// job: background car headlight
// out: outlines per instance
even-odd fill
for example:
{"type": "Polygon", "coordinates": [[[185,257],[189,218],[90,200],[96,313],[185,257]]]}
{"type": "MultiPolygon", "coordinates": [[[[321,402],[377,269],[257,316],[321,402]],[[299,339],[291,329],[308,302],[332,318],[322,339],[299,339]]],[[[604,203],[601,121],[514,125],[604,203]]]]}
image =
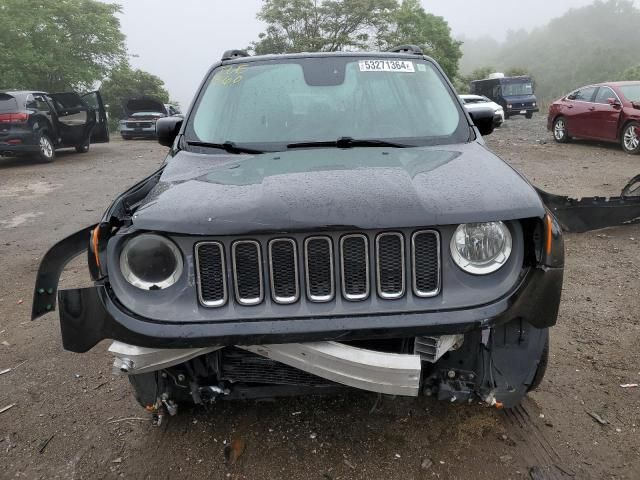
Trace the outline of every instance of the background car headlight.
{"type": "Polygon", "coordinates": [[[120,268],[125,279],[131,284],[141,289],[148,290],[154,290],[165,289],[176,283],[182,273],[183,267],[183,262],[181,253],[174,243],[162,236],[153,234],[141,234],[127,241],[120,255],[120,268]]]}
{"type": "Polygon", "coordinates": [[[455,231],[451,241],[450,247],[452,258],[459,267],[468,273],[480,275],[488,274],[497,271],[507,262],[512,250],[512,236],[506,225],[502,222],[489,222],[487,223],[473,223],[460,225],[455,231]]]}

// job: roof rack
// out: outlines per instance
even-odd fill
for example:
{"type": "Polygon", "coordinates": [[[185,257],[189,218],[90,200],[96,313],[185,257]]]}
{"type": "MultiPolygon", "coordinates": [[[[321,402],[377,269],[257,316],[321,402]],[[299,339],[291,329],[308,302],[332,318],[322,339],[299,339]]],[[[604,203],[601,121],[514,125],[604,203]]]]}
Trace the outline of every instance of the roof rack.
{"type": "Polygon", "coordinates": [[[396,53],[405,53],[417,55],[423,55],[423,51],[422,50],[419,46],[415,45],[408,44],[406,45],[401,45],[393,48],[389,50],[389,52],[396,53]]]}
{"type": "Polygon", "coordinates": [[[221,61],[229,60],[237,58],[247,57],[251,56],[246,52],[247,51],[234,49],[235,50],[228,50],[223,53],[221,61]]]}

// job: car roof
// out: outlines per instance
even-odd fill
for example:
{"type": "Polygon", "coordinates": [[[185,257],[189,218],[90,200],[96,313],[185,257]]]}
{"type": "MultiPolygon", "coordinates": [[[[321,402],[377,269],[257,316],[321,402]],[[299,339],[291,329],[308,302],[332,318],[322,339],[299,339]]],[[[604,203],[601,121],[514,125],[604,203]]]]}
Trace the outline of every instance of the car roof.
{"type": "Polygon", "coordinates": [[[610,82],[606,82],[595,84],[588,85],[584,87],[580,87],[582,88],[589,87],[603,87],[601,86],[617,87],[631,85],[636,85],[640,84],[640,80],[638,81],[622,81],[610,82]]]}
{"type": "Polygon", "coordinates": [[[23,90],[0,90],[0,93],[9,95],[14,96],[19,96],[31,94],[44,94],[46,93],[41,91],[23,90]]]}
{"type": "Polygon", "coordinates": [[[354,57],[397,58],[415,59],[417,58],[430,60],[435,63],[433,59],[425,55],[421,54],[398,52],[299,52],[301,53],[276,54],[235,57],[231,59],[225,60],[221,63],[225,64],[243,63],[257,61],[290,59],[311,58],[344,57],[354,57]]]}
{"type": "Polygon", "coordinates": [[[462,98],[467,99],[481,99],[487,101],[487,100],[484,96],[471,94],[464,94],[459,96],[462,98]]]}

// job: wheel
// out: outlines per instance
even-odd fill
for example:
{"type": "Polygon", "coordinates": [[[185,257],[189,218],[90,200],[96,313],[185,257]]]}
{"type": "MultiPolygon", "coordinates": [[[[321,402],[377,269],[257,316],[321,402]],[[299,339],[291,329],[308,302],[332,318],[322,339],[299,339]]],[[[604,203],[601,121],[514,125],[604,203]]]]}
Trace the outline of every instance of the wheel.
{"type": "Polygon", "coordinates": [[[527,120],[528,119],[532,119],[533,117],[533,112],[527,112],[525,116],[527,120]]]}
{"type": "Polygon", "coordinates": [[[504,118],[506,120],[508,120],[510,117],[511,116],[507,113],[505,113],[504,118]]]}
{"type": "Polygon", "coordinates": [[[89,151],[90,147],[90,139],[87,139],[85,143],[81,145],[76,145],[75,148],[76,152],[81,153],[86,153],[89,151]]]}
{"type": "Polygon", "coordinates": [[[51,140],[47,134],[43,132],[41,132],[38,139],[39,150],[36,156],[40,161],[47,163],[53,162],[55,158],[55,149],[51,140]]]}
{"type": "Polygon", "coordinates": [[[621,142],[623,150],[627,153],[632,154],[640,154],[640,122],[631,122],[625,126],[623,130],[621,142]]]}
{"type": "Polygon", "coordinates": [[[545,341],[543,349],[538,365],[536,372],[532,381],[530,385],[527,390],[529,392],[536,390],[538,388],[542,381],[546,372],[547,367],[549,358],[549,332],[547,328],[545,341]]]}
{"type": "Polygon", "coordinates": [[[554,120],[553,126],[553,135],[556,142],[561,143],[567,143],[569,140],[566,121],[564,117],[559,117],[554,120]]]}
{"type": "Polygon", "coordinates": [[[125,140],[130,140],[131,138],[131,137],[126,135],[122,135],[122,139],[125,140]]]}

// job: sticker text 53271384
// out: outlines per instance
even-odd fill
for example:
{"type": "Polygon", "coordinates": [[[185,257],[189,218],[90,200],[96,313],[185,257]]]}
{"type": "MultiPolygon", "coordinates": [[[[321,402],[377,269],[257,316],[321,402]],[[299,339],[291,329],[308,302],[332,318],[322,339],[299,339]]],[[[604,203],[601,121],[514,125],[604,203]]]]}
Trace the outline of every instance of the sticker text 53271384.
{"type": "Polygon", "coordinates": [[[359,70],[362,72],[396,72],[415,73],[414,63],[410,61],[392,60],[359,60],[359,70]]]}

